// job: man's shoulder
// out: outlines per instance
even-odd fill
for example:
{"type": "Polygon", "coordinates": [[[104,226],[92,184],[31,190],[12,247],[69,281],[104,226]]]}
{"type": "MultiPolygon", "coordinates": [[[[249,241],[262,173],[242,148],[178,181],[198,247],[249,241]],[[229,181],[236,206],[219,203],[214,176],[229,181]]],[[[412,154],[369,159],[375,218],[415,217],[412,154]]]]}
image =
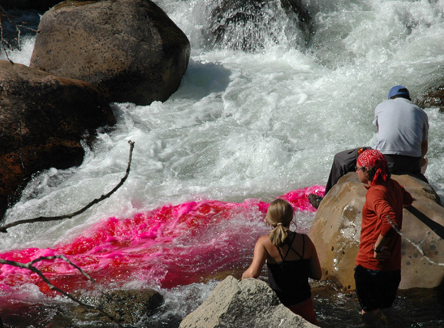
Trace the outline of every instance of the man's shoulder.
{"type": "Polygon", "coordinates": [[[375,109],[380,109],[386,107],[388,105],[389,105],[391,100],[389,99],[390,100],[385,100],[378,104],[375,109]]]}
{"type": "Polygon", "coordinates": [[[394,99],[389,99],[382,102],[376,106],[375,110],[375,114],[388,110],[390,111],[393,110],[401,110],[410,109],[425,117],[427,117],[427,113],[420,107],[416,104],[409,100],[404,98],[398,98],[394,99]]]}

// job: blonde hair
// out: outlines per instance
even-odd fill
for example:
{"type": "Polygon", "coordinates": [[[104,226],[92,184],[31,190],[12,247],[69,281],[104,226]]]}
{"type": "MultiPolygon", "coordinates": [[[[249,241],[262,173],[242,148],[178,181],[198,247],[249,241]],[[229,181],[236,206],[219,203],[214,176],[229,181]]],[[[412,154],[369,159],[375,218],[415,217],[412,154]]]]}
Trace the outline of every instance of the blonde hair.
{"type": "Polygon", "coordinates": [[[281,246],[285,244],[285,241],[288,235],[289,227],[294,215],[294,211],[291,205],[286,201],[282,199],[277,199],[270,203],[265,219],[273,228],[269,233],[269,237],[272,244],[276,246],[281,246]]]}

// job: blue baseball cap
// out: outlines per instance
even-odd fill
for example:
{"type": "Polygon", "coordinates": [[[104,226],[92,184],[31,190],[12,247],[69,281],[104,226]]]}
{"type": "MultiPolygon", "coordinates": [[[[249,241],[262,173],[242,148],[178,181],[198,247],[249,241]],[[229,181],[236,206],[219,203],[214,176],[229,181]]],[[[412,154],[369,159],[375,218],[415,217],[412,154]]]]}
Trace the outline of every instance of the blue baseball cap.
{"type": "Polygon", "coordinates": [[[406,98],[410,98],[410,96],[409,92],[407,88],[401,85],[398,85],[391,88],[388,95],[388,99],[389,99],[395,96],[400,96],[406,98]]]}

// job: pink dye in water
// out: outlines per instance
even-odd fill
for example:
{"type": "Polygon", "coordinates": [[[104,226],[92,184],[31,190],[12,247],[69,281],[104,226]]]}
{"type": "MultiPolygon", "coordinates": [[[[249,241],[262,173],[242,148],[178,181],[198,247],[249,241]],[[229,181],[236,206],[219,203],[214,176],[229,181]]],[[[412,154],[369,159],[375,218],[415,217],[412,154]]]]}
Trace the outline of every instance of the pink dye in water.
{"type": "MultiPolygon", "coordinates": [[[[166,205],[149,212],[136,214],[133,218],[119,219],[112,217],[97,223],[71,242],[44,249],[32,248],[11,251],[0,254],[0,258],[17,262],[26,263],[43,256],[64,255],[104,286],[111,284],[117,286],[133,280],[141,280],[155,284],[163,288],[169,288],[201,281],[203,277],[207,277],[249,263],[239,262],[243,250],[251,256],[257,236],[252,235],[251,225],[238,226],[239,219],[255,223],[263,220],[269,204],[258,200],[249,199],[241,203],[235,203],[207,200],[176,205],[166,205]]],[[[76,290],[91,288],[91,283],[73,267],[60,259],[52,261],[44,261],[34,264],[53,284],[69,292],[76,290]]],[[[41,291],[49,295],[55,295],[40,278],[29,270],[3,264],[0,268],[0,288],[5,289],[27,283],[38,285],[41,291]]],[[[293,191],[279,197],[291,202],[296,211],[315,211],[306,197],[311,193],[323,195],[324,188],[320,186],[314,186],[293,191]]]]}

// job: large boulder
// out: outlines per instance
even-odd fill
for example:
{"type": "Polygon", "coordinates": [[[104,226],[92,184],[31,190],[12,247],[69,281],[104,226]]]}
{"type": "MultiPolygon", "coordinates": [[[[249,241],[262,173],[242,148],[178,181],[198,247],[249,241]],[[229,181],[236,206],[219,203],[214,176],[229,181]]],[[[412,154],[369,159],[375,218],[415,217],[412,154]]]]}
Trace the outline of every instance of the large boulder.
{"type": "Polygon", "coordinates": [[[262,328],[274,327],[287,328],[317,327],[292,312],[286,307],[282,305],[274,292],[265,282],[257,279],[247,279],[239,281],[230,275],[221,282],[218,285],[200,307],[183,319],[179,327],[182,328],[199,328],[248,327],[262,328]]]}
{"type": "MultiPolygon", "coordinates": [[[[310,230],[309,235],[317,249],[323,273],[323,278],[335,282],[344,289],[355,289],[354,273],[355,261],[358,251],[362,217],[362,208],[365,201],[366,190],[364,186],[359,180],[355,172],[351,172],[341,178],[323,199],[317,212],[310,230]]],[[[429,288],[441,285],[444,278],[444,271],[441,266],[433,264],[422,255],[416,247],[405,238],[402,238],[402,279],[400,285],[400,289],[417,288],[429,288]]],[[[429,259],[438,263],[444,263],[444,240],[408,210],[404,208],[402,234],[416,244],[420,244],[424,252],[429,259]]],[[[429,219],[440,225],[444,225],[444,209],[439,203],[439,198],[431,186],[420,180],[407,175],[393,175],[392,178],[396,180],[407,189],[416,200],[412,206],[429,219]]]]}
{"type": "Polygon", "coordinates": [[[113,0],[115,1],[63,2],[55,6],[44,14],[39,25],[40,32],[36,37],[35,46],[31,59],[30,66],[53,74],[82,80],[92,83],[106,95],[111,102],[131,102],[141,105],[147,105],[154,101],[164,101],[179,88],[181,79],[187,68],[190,54],[190,43],[185,35],[157,5],[148,0],[113,0]]]}
{"type": "Polygon", "coordinates": [[[18,196],[17,191],[27,183],[33,174],[40,170],[54,167],[62,169],[81,164],[84,153],[81,141],[88,134],[93,137],[98,127],[114,125],[116,121],[111,109],[104,96],[95,88],[87,82],[71,79],[57,77],[45,72],[30,68],[20,64],[13,64],[8,61],[0,60],[0,210],[0,218],[8,207],[8,200],[14,202],[14,195],[18,196]]]}

